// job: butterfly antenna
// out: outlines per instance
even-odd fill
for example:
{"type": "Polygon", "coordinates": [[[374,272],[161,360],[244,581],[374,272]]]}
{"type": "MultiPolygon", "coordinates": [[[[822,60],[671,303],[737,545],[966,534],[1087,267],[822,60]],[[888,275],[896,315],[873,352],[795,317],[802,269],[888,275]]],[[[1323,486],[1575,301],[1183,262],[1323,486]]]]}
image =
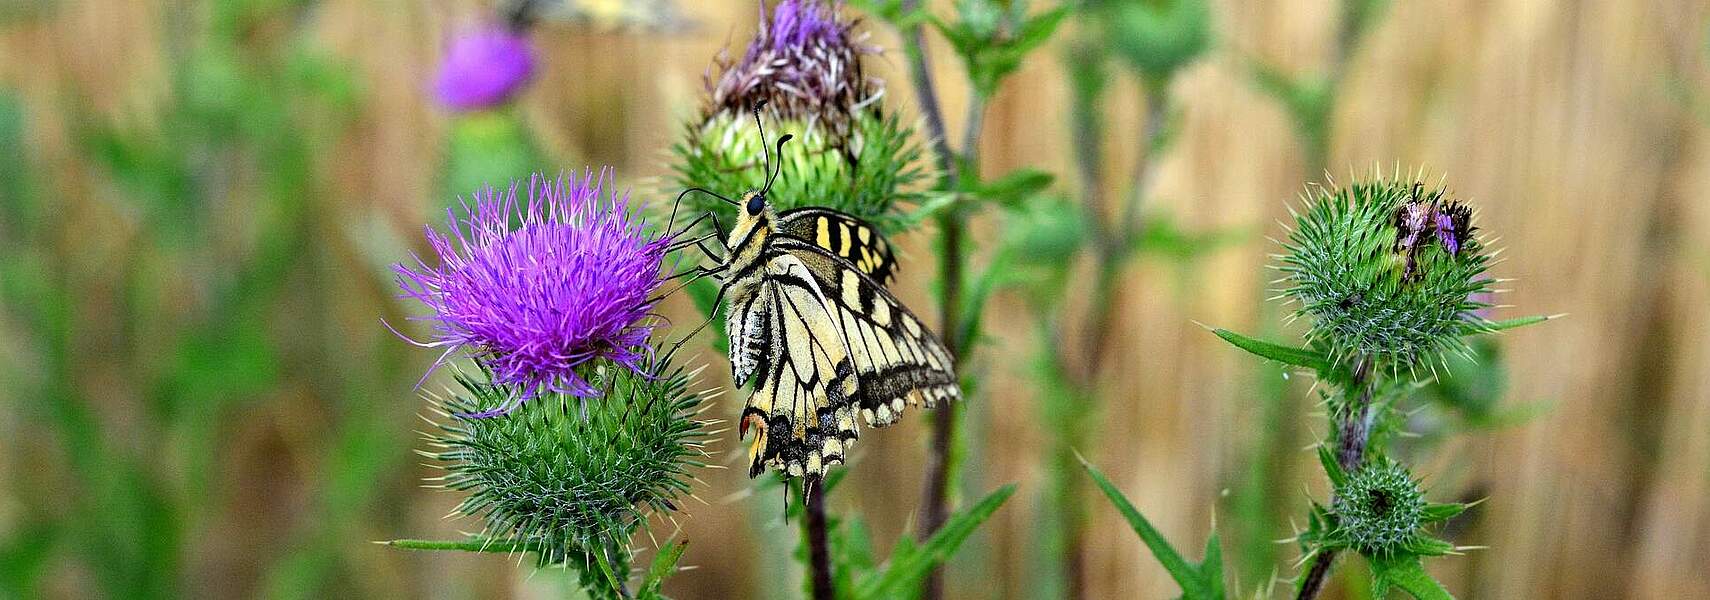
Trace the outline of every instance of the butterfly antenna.
{"type": "Polygon", "coordinates": [[[760,116],[761,110],[766,105],[766,100],[761,99],[754,105],[752,113],[761,138],[765,173],[769,179],[772,172],[772,167],[770,161],[770,152],[767,146],[767,140],[762,121],[760,116]]]}
{"type": "Polygon", "coordinates": [[[780,159],[780,163],[775,171],[772,171],[769,175],[762,193],[769,191],[773,183],[781,172],[782,164],[782,146],[794,137],[790,134],[785,134],[777,140],[775,153],[779,155],[780,159]]]}

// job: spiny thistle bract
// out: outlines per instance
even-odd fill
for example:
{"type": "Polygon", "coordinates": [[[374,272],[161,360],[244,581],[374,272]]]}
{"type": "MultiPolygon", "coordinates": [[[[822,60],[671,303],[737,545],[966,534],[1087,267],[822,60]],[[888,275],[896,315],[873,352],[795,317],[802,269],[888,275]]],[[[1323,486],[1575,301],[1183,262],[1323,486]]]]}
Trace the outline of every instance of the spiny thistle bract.
{"type": "Polygon", "coordinates": [[[1387,556],[1405,547],[1417,537],[1418,531],[1424,522],[1426,504],[1423,491],[1404,466],[1379,456],[1348,476],[1344,484],[1336,487],[1336,497],[1330,509],[1336,524],[1333,535],[1367,556],[1387,556]]]}
{"type": "Polygon", "coordinates": [[[503,540],[536,554],[539,564],[571,563],[586,574],[600,572],[576,561],[597,560],[590,553],[600,552],[619,574],[627,571],[628,537],[650,512],[672,512],[691,489],[689,469],[705,467],[706,424],[696,419],[704,399],[691,390],[698,372],[650,362],[649,375],[608,363],[590,369],[589,382],[602,392],[598,398],[580,398],[557,394],[544,395],[500,418],[470,418],[468,414],[488,412],[510,401],[511,392],[478,374],[458,373],[459,389],[434,400],[439,419],[438,431],[427,436],[434,450],[423,453],[438,460],[447,473],[441,480],[443,488],[468,492],[455,512],[484,520],[486,539],[503,540]]]}
{"type": "Polygon", "coordinates": [[[433,338],[419,345],[446,349],[440,363],[459,350],[467,351],[492,372],[493,382],[517,391],[511,401],[484,409],[480,416],[501,414],[544,391],[581,396],[596,396],[598,388],[582,378],[581,367],[598,358],[638,371],[651,350],[644,345],[655,323],[651,315],[669,241],[664,235],[648,232],[628,207],[627,194],[603,193],[612,179],[608,168],[596,179],[590,170],[581,178],[532,176],[525,199],[518,201],[516,183],[504,194],[489,187],[476,194],[474,207],[465,204],[463,214],[448,209],[448,234],[427,228],[427,237],[440,263],[431,268],[417,256],[414,265],[395,265],[396,278],[405,295],[432,309],[433,338]]]}
{"type": "Polygon", "coordinates": [[[1471,226],[1471,209],[1457,201],[1445,200],[1443,190],[1425,192],[1422,185],[1399,178],[1357,183],[1336,190],[1314,189],[1303,212],[1297,213],[1281,261],[1284,295],[1300,305],[1295,315],[1310,317],[1309,342],[1344,364],[1360,356],[1379,369],[1417,374],[1421,367],[1432,370],[1444,352],[1468,353],[1463,336],[1489,330],[1490,322],[1477,314],[1494,283],[1485,273],[1491,259],[1471,226]]]}
{"type": "MultiPolygon", "coordinates": [[[[817,0],[783,0],[769,13],[762,12],[759,29],[739,60],[722,55],[714,61],[719,74],[706,78],[707,98],[698,120],[687,124],[685,139],[673,147],[679,184],[735,195],[763,186],[766,173],[762,167],[767,143],[755,131],[751,111],[762,106],[761,118],[772,139],[786,133],[794,135],[793,149],[784,153],[781,173],[768,198],[780,210],[809,205],[833,207],[883,225],[897,200],[909,198],[905,190],[926,175],[920,166],[921,148],[912,141],[912,130],[881,109],[882,82],[864,75],[862,56],[877,52],[856,29],[857,21],[840,19],[837,5],[817,0]]],[[[706,195],[692,195],[685,200],[695,212],[728,210],[728,206],[706,195]]]]}

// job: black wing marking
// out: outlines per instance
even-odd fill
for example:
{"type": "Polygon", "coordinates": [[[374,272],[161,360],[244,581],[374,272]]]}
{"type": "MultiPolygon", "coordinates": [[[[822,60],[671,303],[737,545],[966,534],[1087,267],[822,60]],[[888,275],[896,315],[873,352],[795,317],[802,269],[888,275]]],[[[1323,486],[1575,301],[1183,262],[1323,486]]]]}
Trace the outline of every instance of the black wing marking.
{"type": "Polygon", "coordinates": [[[897,263],[892,247],[876,228],[857,217],[835,210],[819,207],[803,207],[785,211],[779,214],[777,224],[778,233],[813,244],[833,255],[843,259],[884,286],[895,279],[897,263]]]}
{"type": "Polygon", "coordinates": [[[887,290],[854,266],[815,245],[791,239],[778,239],[772,251],[793,254],[810,270],[844,339],[860,385],[854,397],[864,419],[872,426],[884,426],[896,422],[906,405],[925,404],[929,409],[942,401],[961,399],[961,395],[951,355],[938,338],[910,311],[887,290]]]}

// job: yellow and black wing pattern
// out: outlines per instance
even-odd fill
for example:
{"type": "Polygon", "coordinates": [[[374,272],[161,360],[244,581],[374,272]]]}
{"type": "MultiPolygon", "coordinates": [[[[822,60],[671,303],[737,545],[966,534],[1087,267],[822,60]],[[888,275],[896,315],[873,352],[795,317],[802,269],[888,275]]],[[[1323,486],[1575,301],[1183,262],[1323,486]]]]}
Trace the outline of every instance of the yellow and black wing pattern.
{"type": "Polygon", "coordinates": [[[777,223],[778,233],[811,243],[848,262],[883,285],[890,283],[895,277],[897,262],[892,248],[877,229],[853,215],[822,207],[802,207],[780,212],[777,223]]]}
{"type": "Polygon", "coordinates": [[[733,378],[739,387],[753,377],[755,386],[741,417],[740,430],[744,438],[754,428],[756,437],[750,448],[750,478],[770,467],[794,476],[823,474],[828,465],[843,463],[845,447],[860,435],[854,418],[858,382],[852,358],[814,276],[801,260],[786,253],[769,252],[762,256],[758,283],[734,300],[728,320],[733,378]]]}
{"type": "Polygon", "coordinates": [[[733,374],[739,386],[752,377],[759,377],[742,418],[743,435],[753,426],[761,430],[751,448],[750,475],[755,476],[770,466],[793,476],[822,475],[827,467],[843,462],[848,446],[860,435],[852,416],[858,412],[870,426],[893,424],[908,405],[932,406],[961,397],[950,354],[940,341],[866,270],[820,244],[784,234],[769,240],[758,262],[764,265],[758,282],[734,300],[729,320],[733,374]]]}

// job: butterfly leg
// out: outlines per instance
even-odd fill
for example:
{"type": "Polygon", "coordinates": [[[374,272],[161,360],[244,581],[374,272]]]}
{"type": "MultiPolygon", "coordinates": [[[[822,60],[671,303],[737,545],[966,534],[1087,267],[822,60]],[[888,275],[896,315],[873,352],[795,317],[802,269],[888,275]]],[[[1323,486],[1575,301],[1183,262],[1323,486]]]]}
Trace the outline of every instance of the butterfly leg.
{"type": "MultiPolygon", "coordinates": [[[[730,286],[727,284],[720,287],[711,305],[713,308],[710,315],[695,328],[675,342],[665,355],[668,359],[689,340],[710,324],[717,316],[725,294],[730,286]]],[[[723,266],[718,269],[722,270],[723,266]]]]}

